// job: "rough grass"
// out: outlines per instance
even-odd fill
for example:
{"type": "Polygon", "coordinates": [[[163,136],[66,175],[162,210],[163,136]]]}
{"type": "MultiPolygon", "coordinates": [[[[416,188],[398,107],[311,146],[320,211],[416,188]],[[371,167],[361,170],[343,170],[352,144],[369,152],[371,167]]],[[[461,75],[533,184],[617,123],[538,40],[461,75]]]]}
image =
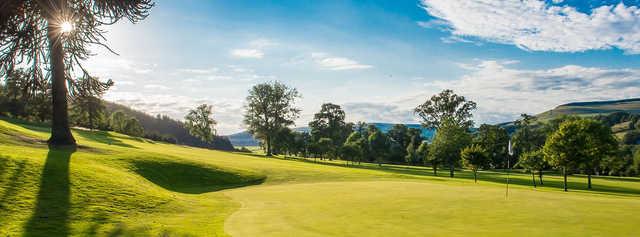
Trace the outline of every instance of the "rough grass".
{"type": "Polygon", "coordinates": [[[586,179],[581,176],[570,176],[570,193],[561,192],[561,177],[550,174],[545,177],[545,185],[534,190],[530,185],[532,176],[522,173],[512,173],[509,199],[505,199],[505,172],[480,172],[480,183],[473,183],[471,172],[459,171],[453,180],[444,173],[434,177],[431,168],[365,164],[346,167],[343,161],[290,160],[235,153],[222,152],[179,146],[130,137],[116,133],[75,130],[74,135],[81,145],[77,150],[49,150],[43,142],[48,136],[48,128],[35,124],[26,124],[15,121],[0,121],[0,236],[224,236],[228,234],[236,236],[422,236],[512,235],[579,236],[634,236],[635,223],[640,222],[640,180],[636,178],[594,177],[594,190],[586,190],[586,179]]]}

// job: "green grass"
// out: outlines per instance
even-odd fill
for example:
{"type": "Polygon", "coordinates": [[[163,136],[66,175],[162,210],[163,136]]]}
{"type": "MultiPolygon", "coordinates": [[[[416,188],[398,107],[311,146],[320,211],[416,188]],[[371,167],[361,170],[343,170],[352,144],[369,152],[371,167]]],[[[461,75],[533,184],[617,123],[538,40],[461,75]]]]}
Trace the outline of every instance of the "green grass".
{"type": "Polygon", "coordinates": [[[343,161],[296,160],[216,151],[166,144],[109,132],[73,131],[81,146],[75,150],[49,150],[43,141],[48,137],[48,129],[39,125],[0,120],[0,236],[311,236],[467,236],[471,235],[598,236],[635,236],[635,225],[640,219],[640,178],[595,177],[593,190],[587,190],[585,176],[570,176],[570,193],[561,192],[561,177],[551,174],[545,175],[545,186],[535,189],[530,186],[530,175],[518,172],[512,173],[509,197],[505,198],[505,172],[481,172],[479,184],[474,183],[470,171],[458,171],[453,180],[444,172],[435,177],[429,167],[366,164],[345,166],[343,161]]]}

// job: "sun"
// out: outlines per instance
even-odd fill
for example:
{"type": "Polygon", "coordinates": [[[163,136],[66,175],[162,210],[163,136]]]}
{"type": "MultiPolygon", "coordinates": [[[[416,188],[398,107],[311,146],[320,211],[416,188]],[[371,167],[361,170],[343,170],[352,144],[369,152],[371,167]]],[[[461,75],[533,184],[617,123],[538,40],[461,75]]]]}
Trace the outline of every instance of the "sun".
{"type": "Polygon", "coordinates": [[[71,22],[65,21],[60,24],[60,28],[62,33],[68,33],[72,31],[73,31],[74,26],[73,25],[71,22]]]}

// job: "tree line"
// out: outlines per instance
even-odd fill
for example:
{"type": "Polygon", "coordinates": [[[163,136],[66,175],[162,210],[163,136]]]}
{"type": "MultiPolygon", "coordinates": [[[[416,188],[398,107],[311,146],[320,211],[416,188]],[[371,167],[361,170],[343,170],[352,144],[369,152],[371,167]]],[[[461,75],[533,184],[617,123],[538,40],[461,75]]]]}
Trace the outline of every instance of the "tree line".
{"type": "Polygon", "coordinates": [[[541,121],[532,116],[524,114],[513,125],[515,131],[509,132],[507,126],[483,124],[476,128],[472,119],[476,103],[456,94],[451,90],[445,90],[429,98],[413,110],[424,128],[436,130],[435,136],[430,140],[422,137],[420,130],[397,124],[385,133],[374,125],[361,122],[353,123],[345,121],[345,112],[340,106],[332,103],[324,103],[309,123],[310,132],[295,131],[291,129],[301,110],[295,106],[295,100],[301,97],[298,91],[279,82],[269,82],[254,86],[247,97],[244,122],[251,134],[260,141],[267,157],[277,154],[333,160],[338,159],[353,163],[370,162],[380,165],[392,163],[399,164],[431,166],[435,175],[442,168],[448,169],[449,176],[454,177],[457,169],[469,168],[476,178],[479,170],[520,168],[532,174],[532,185],[543,185],[543,171],[559,171],[565,178],[565,191],[567,175],[578,173],[586,174],[589,189],[592,175],[609,175],[632,176],[640,173],[640,152],[636,145],[627,145],[624,139],[617,139],[612,132],[610,123],[628,120],[633,124],[638,121],[633,114],[625,117],[618,113],[587,118],[566,116],[546,121],[541,121]],[[513,156],[509,154],[508,146],[512,143],[513,156]]]}

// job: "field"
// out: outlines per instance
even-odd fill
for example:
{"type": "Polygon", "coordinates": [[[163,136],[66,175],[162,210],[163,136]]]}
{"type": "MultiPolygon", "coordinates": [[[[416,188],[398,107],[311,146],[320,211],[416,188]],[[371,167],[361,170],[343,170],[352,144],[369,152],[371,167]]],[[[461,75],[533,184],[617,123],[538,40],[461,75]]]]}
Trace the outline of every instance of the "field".
{"type": "Polygon", "coordinates": [[[259,155],[222,152],[160,143],[109,132],[73,131],[81,146],[75,150],[49,150],[43,141],[48,137],[48,128],[0,119],[0,236],[282,236],[514,236],[636,236],[640,214],[640,178],[595,177],[593,190],[586,190],[586,179],[582,176],[569,177],[570,192],[561,192],[561,177],[551,174],[545,175],[545,185],[534,189],[531,185],[531,176],[517,171],[511,174],[510,193],[505,197],[505,173],[496,171],[481,172],[479,183],[474,183],[470,171],[458,171],[452,180],[445,171],[435,177],[429,167],[418,167],[366,164],[345,166],[344,161],[320,162],[279,158],[265,158],[259,155]]]}

